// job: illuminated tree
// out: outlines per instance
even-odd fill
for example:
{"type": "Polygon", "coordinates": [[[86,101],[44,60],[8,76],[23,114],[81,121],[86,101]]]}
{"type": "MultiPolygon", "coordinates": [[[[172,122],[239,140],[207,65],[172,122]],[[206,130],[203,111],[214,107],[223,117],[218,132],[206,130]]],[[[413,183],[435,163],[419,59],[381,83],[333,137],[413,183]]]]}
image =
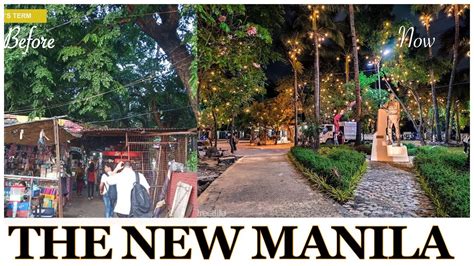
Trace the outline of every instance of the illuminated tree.
{"type": "Polygon", "coordinates": [[[452,5],[445,6],[445,12],[450,16],[454,16],[455,29],[454,42],[452,51],[453,53],[452,66],[449,83],[446,104],[446,118],[445,139],[445,143],[449,143],[450,135],[450,122],[451,100],[453,88],[453,84],[455,76],[457,64],[458,64],[459,34],[460,24],[459,20],[465,9],[469,8],[469,5],[461,5],[456,4],[452,5]]]}
{"type": "Polygon", "coordinates": [[[255,22],[250,21],[246,15],[248,11],[244,5],[225,6],[217,5],[203,5],[195,8],[200,19],[198,25],[198,62],[199,92],[201,107],[207,115],[206,119],[210,118],[214,121],[211,123],[214,134],[214,146],[217,146],[217,130],[223,123],[232,124],[235,117],[241,110],[250,104],[254,96],[265,93],[264,84],[266,79],[263,67],[276,57],[275,53],[270,49],[272,42],[271,35],[267,28],[255,22]]]}
{"type": "MultiPolygon", "coordinates": [[[[384,73],[387,73],[387,81],[394,85],[394,91],[398,96],[408,118],[413,124],[420,138],[421,144],[425,145],[424,134],[426,128],[425,124],[428,119],[428,111],[426,107],[431,104],[431,92],[428,93],[427,87],[429,86],[432,77],[424,55],[422,55],[415,57],[409,57],[405,58],[398,56],[399,60],[394,60],[386,64],[383,69],[384,73]]],[[[439,78],[438,74],[434,71],[433,78],[439,78]]]]}
{"type": "Polygon", "coordinates": [[[294,117],[294,145],[297,146],[298,144],[298,74],[303,72],[303,66],[299,60],[299,56],[301,55],[303,50],[301,46],[301,41],[297,36],[287,41],[287,45],[289,50],[288,53],[289,61],[292,67],[294,76],[293,87],[293,95],[294,117]]]}
{"type": "MultiPolygon", "coordinates": [[[[353,90],[353,86],[347,87],[343,81],[342,76],[330,73],[323,76],[321,80],[321,101],[322,119],[324,123],[333,123],[332,120],[334,116],[342,109],[348,109],[352,101],[355,99],[353,90]]],[[[352,114],[348,113],[347,116],[352,116],[352,114]]]]}
{"type": "Polygon", "coordinates": [[[359,48],[357,44],[357,38],[354,20],[354,9],[353,5],[349,5],[349,9],[350,25],[351,31],[352,49],[354,64],[353,62],[354,68],[354,74],[356,105],[356,110],[355,119],[357,123],[356,138],[356,144],[361,144],[361,124],[360,122],[362,105],[361,104],[362,101],[361,96],[361,91],[359,77],[359,69],[358,52],[359,48]]]}
{"type": "MultiPolygon", "coordinates": [[[[435,80],[433,66],[433,62],[432,64],[433,58],[432,47],[430,46],[428,47],[429,55],[429,59],[430,63],[429,68],[430,81],[429,81],[431,89],[432,101],[433,108],[434,114],[435,131],[436,141],[442,141],[441,134],[441,125],[439,119],[439,111],[438,107],[437,94],[435,86],[435,80]]],[[[427,36],[430,40],[431,36],[430,28],[433,17],[436,17],[440,10],[440,7],[436,5],[414,5],[412,8],[415,12],[420,13],[420,21],[426,30],[427,36]]]]}
{"type": "Polygon", "coordinates": [[[327,24],[332,18],[325,11],[326,7],[323,5],[307,5],[310,12],[309,18],[311,22],[311,26],[310,37],[313,41],[314,53],[314,59],[313,63],[314,69],[314,81],[313,79],[314,87],[314,138],[313,149],[318,150],[320,146],[319,140],[320,120],[320,60],[320,50],[321,44],[328,35],[328,29],[327,24]]]}

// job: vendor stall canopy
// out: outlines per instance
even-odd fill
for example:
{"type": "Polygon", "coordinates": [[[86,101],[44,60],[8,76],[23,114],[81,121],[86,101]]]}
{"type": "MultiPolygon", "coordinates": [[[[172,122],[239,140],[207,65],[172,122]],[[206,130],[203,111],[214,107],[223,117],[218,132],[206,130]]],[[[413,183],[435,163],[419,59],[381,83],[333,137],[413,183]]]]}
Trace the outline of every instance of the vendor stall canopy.
{"type": "Polygon", "coordinates": [[[189,135],[196,135],[196,128],[189,129],[185,128],[85,128],[80,132],[84,136],[125,136],[125,134],[129,134],[131,136],[166,136],[189,135]]]}
{"type": "Polygon", "coordinates": [[[29,121],[22,116],[9,117],[5,116],[4,137],[4,144],[10,144],[15,143],[15,144],[32,146],[37,145],[42,131],[44,134],[44,140],[46,145],[54,145],[54,121],[57,120],[59,127],[59,143],[65,143],[80,137],[78,133],[81,129],[79,125],[68,120],[56,117],[54,118],[37,118],[29,121]]]}

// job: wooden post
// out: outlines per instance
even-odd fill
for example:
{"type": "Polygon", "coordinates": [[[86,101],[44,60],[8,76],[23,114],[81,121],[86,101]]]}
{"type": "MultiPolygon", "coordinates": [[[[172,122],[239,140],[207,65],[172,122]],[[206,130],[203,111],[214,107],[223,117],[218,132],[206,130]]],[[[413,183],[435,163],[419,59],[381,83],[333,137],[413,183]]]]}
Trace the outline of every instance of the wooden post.
{"type": "MultiPolygon", "coordinates": [[[[31,213],[32,209],[32,204],[33,190],[34,178],[31,178],[30,185],[31,190],[30,194],[31,192],[29,199],[29,205],[27,217],[30,218],[31,213]]],[[[39,181],[38,182],[39,184],[39,181]]]]}
{"type": "Polygon", "coordinates": [[[159,151],[156,157],[156,151],[155,153],[156,159],[157,157],[156,165],[156,169],[154,169],[153,189],[153,197],[152,195],[153,206],[155,206],[158,200],[159,194],[158,187],[160,187],[159,180],[161,165],[161,160],[162,146],[163,145],[159,144],[159,151]]]}
{"type": "Polygon", "coordinates": [[[127,131],[125,136],[126,138],[126,143],[127,151],[128,161],[130,161],[130,147],[128,141],[128,133],[127,131]]]}
{"type": "Polygon", "coordinates": [[[189,140],[187,135],[185,135],[184,138],[184,163],[187,163],[188,159],[188,142],[189,140]]]}
{"type": "Polygon", "coordinates": [[[63,195],[62,190],[62,184],[60,172],[61,163],[60,160],[60,145],[59,132],[59,128],[58,119],[54,119],[53,121],[54,131],[54,138],[56,154],[56,158],[55,167],[56,171],[57,179],[59,183],[58,188],[58,217],[61,218],[63,217],[63,212],[62,199],[63,195]]]}

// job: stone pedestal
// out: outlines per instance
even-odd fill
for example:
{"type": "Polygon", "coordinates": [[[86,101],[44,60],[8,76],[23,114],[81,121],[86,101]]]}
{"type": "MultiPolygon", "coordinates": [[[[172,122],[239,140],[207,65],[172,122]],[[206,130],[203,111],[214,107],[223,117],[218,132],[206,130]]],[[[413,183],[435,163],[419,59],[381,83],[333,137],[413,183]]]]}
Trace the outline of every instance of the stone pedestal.
{"type": "Polygon", "coordinates": [[[387,144],[386,135],[386,130],[388,126],[387,115],[388,117],[387,110],[383,109],[379,109],[377,119],[377,127],[373,139],[371,156],[371,160],[374,161],[400,162],[409,162],[409,159],[406,146],[393,146],[387,144]]]}
{"type": "Polygon", "coordinates": [[[399,146],[395,146],[389,145],[387,147],[387,151],[388,155],[392,160],[390,161],[395,162],[409,162],[408,152],[407,151],[407,147],[403,145],[399,146]]]}

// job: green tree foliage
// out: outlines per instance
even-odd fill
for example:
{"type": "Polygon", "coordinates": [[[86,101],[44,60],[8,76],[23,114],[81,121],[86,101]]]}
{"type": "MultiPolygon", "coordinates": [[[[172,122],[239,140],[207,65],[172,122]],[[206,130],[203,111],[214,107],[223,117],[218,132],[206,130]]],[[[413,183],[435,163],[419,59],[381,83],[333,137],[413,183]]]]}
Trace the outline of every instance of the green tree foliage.
{"type": "MultiPolygon", "coordinates": [[[[194,121],[189,94],[189,90],[182,81],[177,66],[169,53],[162,48],[163,43],[158,43],[137,24],[137,20],[153,16],[159,19],[162,6],[149,6],[145,9],[133,9],[133,6],[113,5],[47,5],[49,21],[45,24],[37,24],[36,35],[55,39],[54,49],[31,49],[24,55],[20,49],[5,49],[5,112],[16,114],[27,114],[31,117],[65,115],[77,120],[111,126],[178,127],[193,127],[194,121]]],[[[183,44],[179,44],[178,48],[190,41],[194,30],[192,26],[193,14],[181,7],[176,6],[174,11],[180,19],[180,24],[174,31],[183,44]]],[[[21,36],[26,36],[32,25],[22,24],[21,36]]],[[[5,29],[6,34],[16,24],[9,24],[5,29]]]]}
{"type": "MultiPolygon", "coordinates": [[[[259,128],[264,128],[268,129],[279,130],[284,127],[288,130],[288,126],[294,119],[293,96],[292,79],[288,78],[280,81],[280,82],[277,88],[277,96],[266,100],[262,102],[256,102],[248,109],[247,109],[251,116],[254,127],[259,128]]],[[[299,103],[297,108],[301,108],[299,103]]]]}
{"type": "Polygon", "coordinates": [[[218,127],[225,123],[229,123],[242,108],[248,106],[254,96],[264,94],[265,90],[264,86],[266,78],[263,67],[274,59],[278,58],[278,54],[271,50],[272,38],[269,29],[258,23],[258,19],[247,16],[248,9],[242,5],[203,5],[195,8],[199,17],[198,26],[198,55],[197,60],[198,64],[199,92],[202,110],[201,125],[210,125],[216,133],[218,127]]]}
{"type": "MultiPolygon", "coordinates": [[[[425,129],[432,128],[435,124],[435,117],[431,115],[433,111],[431,82],[437,83],[442,75],[447,73],[448,69],[448,62],[442,58],[433,58],[432,61],[426,60],[428,57],[428,51],[424,50],[417,50],[415,54],[408,46],[408,38],[402,45],[401,38],[398,38],[396,46],[392,50],[390,56],[384,59],[381,70],[384,75],[383,79],[397,95],[404,110],[402,114],[412,122],[419,135],[424,138],[425,129]]],[[[412,25],[406,21],[404,21],[399,24],[391,26],[387,23],[385,34],[389,37],[395,38],[398,34],[399,27],[403,26],[407,29],[412,25]]],[[[440,103],[444,100],[436,98],[440,103]]]]}

